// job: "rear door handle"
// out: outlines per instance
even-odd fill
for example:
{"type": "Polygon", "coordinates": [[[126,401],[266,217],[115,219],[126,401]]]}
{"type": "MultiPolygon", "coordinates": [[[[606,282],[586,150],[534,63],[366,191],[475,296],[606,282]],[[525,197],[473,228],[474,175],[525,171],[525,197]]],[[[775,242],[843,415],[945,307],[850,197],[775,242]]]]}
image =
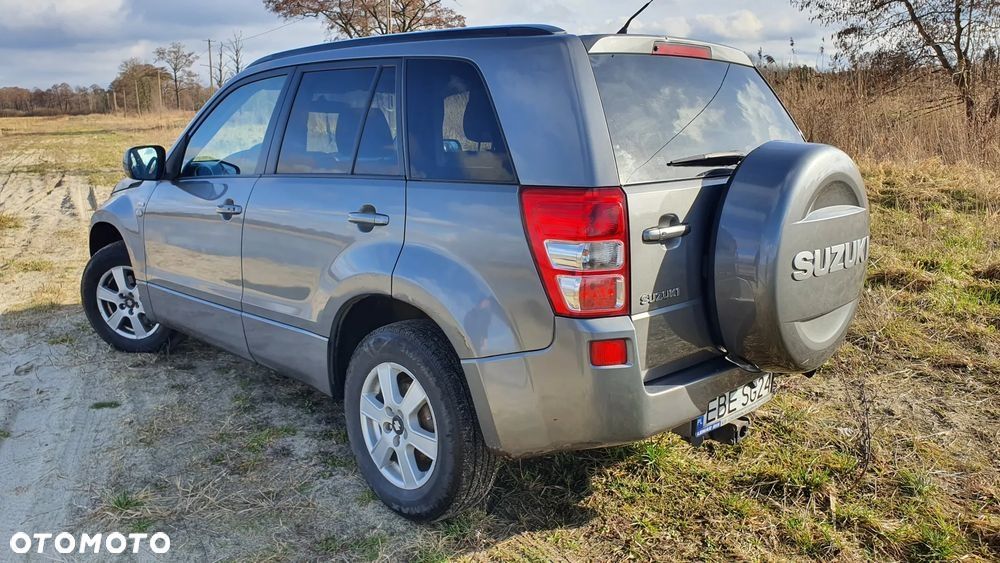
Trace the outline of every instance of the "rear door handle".
{"type": "Polygon", "coordinates": [[[665,242],[677,238],[681,237],[689,233],[690,229],[690,225],[681,223],[664,227],[653,227],[645,229],[642,234],[642,242],[650,244],[656,244],[665,242]]]}
{"type": "Polygon", "coordinates": [[[241,214],[243,210],[242,206],[229,203],[218,205],[216,212],[221,215],[236,215],[241,214]]]}
{"type": "Polygon", "coordinates": [[[348,215],[348,221],[355,224],[361,225],[384,226],[389,224],[389,216],[387,215],[374,212],[350,212],[348,215]]]}

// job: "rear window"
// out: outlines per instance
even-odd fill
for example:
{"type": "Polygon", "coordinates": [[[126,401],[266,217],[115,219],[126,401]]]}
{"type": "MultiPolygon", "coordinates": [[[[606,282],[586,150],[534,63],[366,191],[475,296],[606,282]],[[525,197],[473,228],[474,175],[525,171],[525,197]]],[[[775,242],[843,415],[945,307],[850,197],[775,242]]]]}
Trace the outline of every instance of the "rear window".
{"type": "Polygon", "coordinates": [[[708,153],[735,151],[746,153],[768,140],[803,141],[798,129],[769,87],[753,68],[725,62],[691,58],[629,54],[591,55],[591,57],[616,156],[621,184],[630,184],[696,177],[720,167],[669,166],[672,160],[708,153]]]}
{"type": "Polygon", "coordinates": [[[280,174],[349,173],[353,163],[356,144],[369,101],[372,83],[377,68],[363,68],[312,72],[304,73],[293,104],[279,154],[276,172],[280,174]]]}
{"type": "Polygon", "coordinates": [[[493,106],[484,83],[476,69],[468,62],[453,60],[415,59],[407,62],[406,80],[407,128],[410,159],[410,177],[415,179],[509,183],[514,181],[513,169],[493,106]]]}

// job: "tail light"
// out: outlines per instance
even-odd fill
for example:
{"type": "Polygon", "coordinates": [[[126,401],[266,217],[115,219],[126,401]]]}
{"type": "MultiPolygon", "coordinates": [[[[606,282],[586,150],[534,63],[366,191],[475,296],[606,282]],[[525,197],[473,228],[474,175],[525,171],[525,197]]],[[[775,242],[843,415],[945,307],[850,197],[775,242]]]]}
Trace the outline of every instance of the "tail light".
{"type": "Polygon", "coordinates": [[[525,225],[534,258],[550,301],[556,314],[571,317],[617,316],[627,314],[629,280],[626,205],[624,192],[619,187],[599,188],[549,188],[527,187],[522,189],[521,196],[525,225]]]}

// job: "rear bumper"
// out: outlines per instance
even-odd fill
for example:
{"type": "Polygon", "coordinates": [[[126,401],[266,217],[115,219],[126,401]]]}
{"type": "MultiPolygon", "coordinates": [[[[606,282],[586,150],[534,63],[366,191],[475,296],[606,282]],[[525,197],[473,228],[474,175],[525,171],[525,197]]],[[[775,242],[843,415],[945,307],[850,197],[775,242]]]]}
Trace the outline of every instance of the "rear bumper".
{"type": "Polygon", "coordinates": [[[675,428],[700,416],[712,398],[753,380],[756,376],[718,358],[645,383],[636,358],[636,332],[629,317],[585,320],[556,317],[554,342],[544,350],[462,361],[485,440],[491,448],[510,456],[521,457],[555,451],[600,447],[632,441],[675,428]],[[623,337],[629,340],[629,365],[603,368],[591,366],[589,359],[589,341],[623,337]]]}

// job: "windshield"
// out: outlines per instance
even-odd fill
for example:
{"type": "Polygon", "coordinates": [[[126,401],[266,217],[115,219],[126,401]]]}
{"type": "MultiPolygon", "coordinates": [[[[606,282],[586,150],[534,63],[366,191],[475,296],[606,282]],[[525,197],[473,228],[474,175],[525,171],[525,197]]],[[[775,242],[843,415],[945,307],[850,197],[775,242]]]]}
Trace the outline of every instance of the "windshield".
{"type": "Polygon", "coordinates": [[[734,152],[745,154],[768,140],[803,141],[794,123],[768,86],[754,68],[720,61],[691,58],[637,54],[599,54],[591,57],[615,152],[622,185],[702,176],[720,166],[670,166],[672,161],[709,153],[734,152]]]}

